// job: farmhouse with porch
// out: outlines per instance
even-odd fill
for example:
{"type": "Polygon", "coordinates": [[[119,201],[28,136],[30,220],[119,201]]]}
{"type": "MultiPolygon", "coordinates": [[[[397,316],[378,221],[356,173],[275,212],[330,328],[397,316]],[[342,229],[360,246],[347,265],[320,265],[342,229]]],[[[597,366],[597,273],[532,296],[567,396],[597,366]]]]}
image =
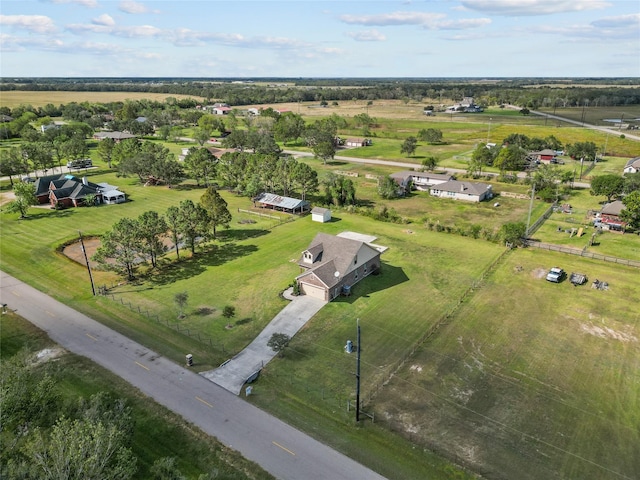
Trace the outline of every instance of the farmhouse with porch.
{"type": "Polygon", "coordinates": [[[531,157],[537,162],[543,164],[547,164],[556,163],[556,151],[549,149],[544,149],[540,151],[529,152],[529,156],[531,157]]]}
{"type": "Polygon", "coordinates": [[[493,197],[492,188],[490,184],[475,182],[465,182],[454,180],[449,181],[432,187],[430,189],[430,195],[444,198],[448,198],[473,202],[479,202],[493,197]]]}
{"type": "Polygon", "coordinates": [[[106,183],[96,184],[88,181],[86,177],[80,179],[68,174],[52,175],[38,178],[35,183],[36,197],[39,204],[43,204],[50,203],[52,208],[78,207],[86,204],[86,199],[93,197],[96,204],[103,203],[111,204],[122,203],[126,200],[126,195],[115,187],[106,183]]]}
{"type": "Polygon", "coordinates": [[[597,216],[596,221],[596,225],[601,227],[604,230],[619,232],[624,232],[627,222],[623,221],[620,216],[621,212],[626,208],[622,201],[617,200],[612,202],[605,204],[597,216]]]}
{"type": "Polygon", "coordinates": [[[318,233],[309,246],[302,254],[298,264],[303,272],[295,278],[301,293],[326,301],[330,301],[342,294],[350,294],[352,286],[374,272],[378,272],[381,266],[380,256],[387,248],[373,245],[374,237],[359,234],[352,232],[344,232],[336,236],[323,233],[318,233]]]}

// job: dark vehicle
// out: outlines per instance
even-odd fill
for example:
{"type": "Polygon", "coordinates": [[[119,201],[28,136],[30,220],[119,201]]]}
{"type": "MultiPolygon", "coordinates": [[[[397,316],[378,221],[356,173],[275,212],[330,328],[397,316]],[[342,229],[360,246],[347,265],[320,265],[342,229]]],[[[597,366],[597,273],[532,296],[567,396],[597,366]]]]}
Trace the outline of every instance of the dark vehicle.
{"type": "Polygon", "coordinates": [[[70,168],[76,168],[76,169],[92,167],[93,166],[92,161],[91,159],[77,159],[79,160],[74,160],[67,162],[67,167],[70,168]]]}

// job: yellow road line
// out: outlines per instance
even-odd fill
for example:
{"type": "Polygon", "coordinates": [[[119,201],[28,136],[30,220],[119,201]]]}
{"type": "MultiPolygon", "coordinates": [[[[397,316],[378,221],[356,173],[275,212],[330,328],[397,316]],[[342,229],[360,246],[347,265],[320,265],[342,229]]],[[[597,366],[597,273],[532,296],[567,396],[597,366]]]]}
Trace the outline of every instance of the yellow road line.
{"type": "Polygon", "coordinates": [[[136,361],[135,363],[139,366],[145,369],[146,370],[150,370],[149,368],[144,365],[143,365],[136,361]]]}
{"type": "Polygon", "coordinates": [[[281,445],[274,441],[272,441],[273,444],[290,454],[294,456],[296,456],[296,454],[290,450],[281,445]]]}
{"type": "Polygon", "coordinates": [[[87,336],[92,339],[92,340],[97,341],[97,340],[98,339],[93,336],[87,333],[86,332],[86,336],[87,336]]]}
{"type": "Polygon", "coordinates": [[[195,398],[202,403],[212,408],[213,408],[213,405],[212,405],[206,401],[201,398],[197,396],[195,398]]]}

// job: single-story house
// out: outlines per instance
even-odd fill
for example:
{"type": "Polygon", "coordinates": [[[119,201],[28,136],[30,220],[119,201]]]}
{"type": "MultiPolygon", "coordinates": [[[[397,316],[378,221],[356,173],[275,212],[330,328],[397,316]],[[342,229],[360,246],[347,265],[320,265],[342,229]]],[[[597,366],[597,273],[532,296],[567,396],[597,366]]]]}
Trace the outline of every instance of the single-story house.
{"type": "Polygon", "coordinates": [[[537,162],[547,164],[556,163],[556,151],[549,149],[544,149],[536,152],[530,152],[529,156],[530,154],[537,162]]]}
{"type": "Polygon", "coordinates": [[[626,173],[635,173],[640,172],[640,157],[636,157],[627,161],[624,168],[623,172],[626,173]]]}
{"type": "Polygon", "coordinates": [[[371,141],[369,139],[361,138],[347,138],[345,142],[345,146],[350,147],[361,147],[371,145],[371,141]]]}
{"type": "Polygon", "coordinates": [[[84,177],[80,180],[72,176],[68,178],[50,181],[49,192],[49,201],[52,207],[77,207],[85,204],[87,196],[93,196],[96,204],[102,202],[102,193],[98,185],[90,182],[84,177]]]}
{"type": "Polygon", "coordinates": [[[232,109],[228,106],[221,106],[217,107],[214,107],[212,110],[215,115],[228,115],[231,111],[232,109]]]}
{"type": "Polygon", "coordinates": [[[121,141],[132,138],[136,138],[136,136],[129,133],[117,131],[102,131],[94,133],[93,138],[94,139],[99,141],[108,138],[112,139],[117,143],[121,141]]]}
{"type": "Polygon", "coordinates": [[[596,220],[596,224],[599,224],[604,230],[617,231],[621,232],[625,230],[627,223],[621,219],[620,215],[625,206],[622,201],[618,200],[605,204],[602,208],[596,220]]]}
{"type": "Polygon", "coordinates": [[[263,208],[269,208],[276,210],[283,211],[287,213],[303,213],[310,210],[310,204],[308,201],[279,195],[272,193],[264,192],[253,198],[254,206],[256,203],[263,208]]]}
{"type": "Polygon", "coordinates": [[[349,294],[352,286],[370,274],[379,270],[381,266],[380,257],[385,247],[376,247],[361,239],[330,235],[325,233],[318,233],[302,255],[298,263],[303,272],[295,278],[301,293],[307,295],[327,301],[331,301],[341,294],[349,294]]]}
{"type": "Polygon", "coordinates": [[[329,222],[331,219],[331,210],[326,208],[318,207],[314,207],[311,211],[312,221],[323,223],[329,222]]]}
{"type": "Polygon", "coordinates": [[[449,181],[453,179],[453,176],[449,174],[427,172],[406,171],[396,173],[389,175],[407,194],[413,187],[417,190],[425,191],[429,190],[432,186],[441,184],[449,181]]]}
{"type": "Polygon", "coordinates": [[[450,180],[450,181],[430,187],[430,195],[444,198],[448,198],[473,202],[479,202],[493,197],[492,188],[490,184],[475,182],[465,182],[454,180],[450,180]]]}
{"type": "Polygon", "coordinates": [[[45,204],[49,202],[49,195],[50,185],[52,181],[57,180],[62,180],[75,177],[68,174],[62,174],[58,175],[53,175],[43,176],[36,179],[34,183],[35,191],[35,195],[37,200],[39,204],[45,204]]]}

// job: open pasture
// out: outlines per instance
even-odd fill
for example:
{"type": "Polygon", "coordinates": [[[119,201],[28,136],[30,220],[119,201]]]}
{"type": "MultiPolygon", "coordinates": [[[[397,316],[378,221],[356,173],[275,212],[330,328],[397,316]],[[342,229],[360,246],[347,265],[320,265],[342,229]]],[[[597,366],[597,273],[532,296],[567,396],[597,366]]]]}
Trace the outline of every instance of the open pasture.
{"type": "MultiPolygon", "coordinates": [[[[10,108],[14,108],[24,104],[29,104],[35,107],[42,107],[48,104],[52,104],[56,106],[73,102],[80,103],[84,102],[97,103],[124,102],[126,100],[138,100],[147,99],[162,102],[170,97],[178,99],[195,97],[187,95],[159,93],[137,92],[92,92],[70,91],[24,91],[14,90],[0,92],[0,106],[5,106],[10,108]]],[[[197,101],[203,101],[199,97],[197,101]]]]}
{"type": "Polygon", "coordinates": [[[534,250],[517,250],[512,252],[487,281],[434,336],[430,338],[377,395],[370,406],[379,418],[412,439],[467,465],[489,478],[631,479],[640,471],[640,334],[640,312],[631,306],[640,304],[636,269],[534,250]],[[568,280],[556,285],[544,280],[550,266],[560,266],[569,272],[578,271],[609,283],[609,290],[592,289],[589,284],[575,288],[568,280]]]}

